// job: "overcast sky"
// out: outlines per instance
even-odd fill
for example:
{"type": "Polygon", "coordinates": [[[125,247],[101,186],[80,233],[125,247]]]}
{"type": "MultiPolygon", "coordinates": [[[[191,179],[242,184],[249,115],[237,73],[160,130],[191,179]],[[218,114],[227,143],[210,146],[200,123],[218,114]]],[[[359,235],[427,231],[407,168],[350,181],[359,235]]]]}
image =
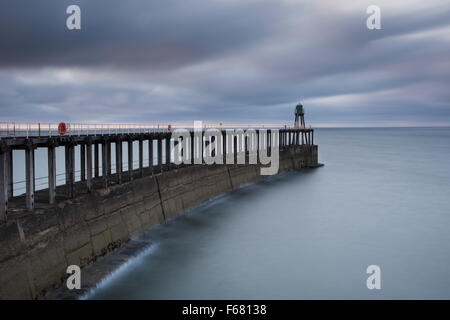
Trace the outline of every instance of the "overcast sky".
{"type": "Polygon", "coordinates": [[[183,122],[195,120],[233,122],[292,122],[295,103],[304,103],[307,121],[313,125],[356,126],[429,125],[450,125],[450,0],[419,1],[415,0],[280,0],[274,1],[232,0],[0,0],[0,121],[83,122],[183,122]],[[66,26],[66,7],[75,3],[81,7],[81,30],[68,30],[66,26]],[[366,25],[366,8],[373,3],[381,8],[381,30],[367,30],[366,25]]]}

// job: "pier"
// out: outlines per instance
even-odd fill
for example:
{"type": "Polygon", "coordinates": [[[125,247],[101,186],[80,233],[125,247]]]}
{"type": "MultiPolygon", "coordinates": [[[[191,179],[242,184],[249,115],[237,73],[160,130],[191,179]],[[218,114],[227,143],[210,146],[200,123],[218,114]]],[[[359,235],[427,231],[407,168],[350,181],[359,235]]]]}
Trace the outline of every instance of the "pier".
{"type": "Polygon", "coordinates": [[[113,185],[118,185],[146,176],[150,176],[181,167],[205,164],[203,158],[198,155],[203,154],[209,145],[214,144],[215,148],[209,151],[213,157],[218,150],[223,151],[224,163],[230,163],[228,159],[233,159],[233,163],[248,164],[251,156],[261,149],[269,150],[276,143],[281,150],[294,146],[314,146],[314,130],[303,128],[289,128],[283,125],[235,125],[209,124],[202,127],[199,136],[192,126],[180,125],[82,124],[68,124],[63,134],[58,129],[58,124],[20,124],[9,123],[0,125],[0,221],[6,221],[9,217],[26,212],[33,212],[36,206],[45,208],[58,202],[113,185]],[[175,129],[188,129],[189,135],[187,143],[191,151],[184,156],[188,160],[181,164],[176,164],[174,150],[182,141],[171,138],[175,129]],[[45,149],[47,156],[47,176],[36,177],[36,149],[45,149]],[[24,153],[23,180],[14,181],[14,151],[24,153]],[[57,174],[56,168],[57,160],[56,148],[64,148],[64,172],[57,174]],[[220,136],[207,133],[212,128],[219,129],[220,136]],[[193,146],[196,139],[201,146],[195,155],[193,146]],[[57,185],[57,177],[66,179],[57,185]],[[14,188],[19,184],[24,184],[25,188],[14,188]],[[36,184],[46,186],[37,190],[36,184]],[[234,136],[226,133],[231,131],[235,132],[234,136]],[[136,147],[138,156],[134,159],[136,147]],[[124,148],[127,153],[124,160],[124,148]],[[252,131],[252,136],[245,132],[252,131]],[[144,155],[144,144],[146,151],[144,155]]]}
{"type": "Polygon", "coordinates": [[[0,128],[0,192],[0,299],[7,298],[33,299],[43,297],[52,288],[61,284],[67,276],[66,268],[72,264],[83,268],[152,227],[164,223],[196,205],[219,195],[263,178],[262,172],[271,166],[272,159],[277,163],[276,172],[318,167],[318,146],[314,144],[314,130],[305,128],[289,128],[282,125],[206,125],[200,126],[170,125],[79,125],[69,124],[58,130],[58,124],[45,125],[35,124],[22,125],[2,124],[0,128]],[[41,170],[38,177],[35,169],[41,170]]]}

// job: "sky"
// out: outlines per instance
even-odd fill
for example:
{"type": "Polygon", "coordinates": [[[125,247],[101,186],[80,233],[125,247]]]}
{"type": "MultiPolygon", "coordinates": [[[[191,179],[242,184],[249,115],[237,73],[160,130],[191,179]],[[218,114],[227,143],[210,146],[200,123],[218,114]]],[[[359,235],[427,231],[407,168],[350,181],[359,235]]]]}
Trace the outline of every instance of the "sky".
{"type": "Polygon", "coordinates": [[[1,0],[0,5],[0,122],[157,123],[202,121],[232,123],[292,123],[295,105],[300,102],[305,106],[306,123],[316,126],[450,126],[450,0],[419,1],[415,0],[276,0],[33,0],[1,0]],[[81,8],[81,30],[68,30],[66,8],[74,3],[81,8]],[[366,26],[368,5],[378,5],[381,10],[381,30],[369,30],[366,26]]]}

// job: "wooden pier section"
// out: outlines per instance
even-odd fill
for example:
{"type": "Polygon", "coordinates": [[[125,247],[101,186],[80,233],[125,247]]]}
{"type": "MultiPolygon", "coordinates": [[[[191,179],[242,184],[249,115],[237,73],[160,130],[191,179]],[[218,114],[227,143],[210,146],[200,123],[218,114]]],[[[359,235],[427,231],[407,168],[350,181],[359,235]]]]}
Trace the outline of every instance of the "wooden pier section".
{"type": "MultiPolygon", "coordinates": [[[[19,130],[11,125],[6,128],[0,126],[0,221],[5,221],[17,214],[33,211],[36,205],[43,206],[55,205],[58,201],[73,198],[77,195],[90,192],[94,189],[106,188],[111,185],[124,183],[148,175],[154,175],[180,167],[204,164],[203,160],[197,161],[192,147],[194,139],[198,139],[194,129],[189,129],[189,144],[191,152],[187,157],[190,161],[176,166],[171,151],[181,142],[172,140],[172,131],[167,129],[139,127],[138,129],[121,125],[111,129],[84,127],[76,127],[61,136],[54,127],[28,126],[19,130]],[[48,188],[36,191],[35,165],[36,167],[35,151],[39,148],[47,149],[48,174],[47,178],[48,188]],[[25,192],[14,196],[14,185],[13,166],[15,166],[13,154],[13,150],[22,150],[25,154],[24,176],[25,180],[25,192]],[[65,184],[57,186],[57,175],[56,168],[58,147],[65,147],[65,184]],[[128,156],[125,171],[123,159],[123,143],[127,144],[128,156]],[[148,146],[148,165],[144,166],[144,144],[147,140],[148,146]],[[138,148],[137,168],[135,168],[133,143],[137,141],[138,148]],[[76,162],[80,170],[80,181],[76,181],[75,176],[76,162]],[[76,159],[75,147],[79,147],[79,159],[76,159]],[[114,173],[112,173],[112,157],[115,157],[114,173]],[[114,144],[114,156],[112,152],[112,144],[114,144]]],[[[202,151],[210,143],[216,143],[216,149],[223,148],[224,164],[229,157],[233,157],[235,163],[248,163],[250,152],[262,148],[270,149],[273,143],[277,144],[280,150],[295,145],[314,145],[314,129],[260,128],[236,127],[235,133],[250,129],[256,133],[256,140],[237,134],[231,137],[227,133],[230,129],[220,128],[221,137],[207,135],[207,129],[202,129],[200,138],[202,151]],[[277,142],[272,136],[276,130],[277,142]]]]}

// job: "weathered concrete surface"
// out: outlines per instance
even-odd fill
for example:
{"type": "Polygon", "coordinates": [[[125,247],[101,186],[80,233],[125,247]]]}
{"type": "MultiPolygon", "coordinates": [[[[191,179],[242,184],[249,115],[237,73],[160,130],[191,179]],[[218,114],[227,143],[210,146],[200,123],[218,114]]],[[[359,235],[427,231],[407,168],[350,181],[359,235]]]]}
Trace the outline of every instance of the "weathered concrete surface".
{"type": "MultiPolygon", "coordinates": [[[[0,299],[33,299],[41,297],[48,291],[58,286],[67,278],[66,269],[68,265],[74,264],[84,267],[128,241],[130,237],[165,221],[201,202],[244,184],[262,178],[259,165],[198,165],[170,171],[151,177],[145,177],[126,183],[94,191],[35,212],[0,225],[0,299]]],[[[317,166],[317,146],[296,146],[280,152],[280,171],[317,166]]]]}

